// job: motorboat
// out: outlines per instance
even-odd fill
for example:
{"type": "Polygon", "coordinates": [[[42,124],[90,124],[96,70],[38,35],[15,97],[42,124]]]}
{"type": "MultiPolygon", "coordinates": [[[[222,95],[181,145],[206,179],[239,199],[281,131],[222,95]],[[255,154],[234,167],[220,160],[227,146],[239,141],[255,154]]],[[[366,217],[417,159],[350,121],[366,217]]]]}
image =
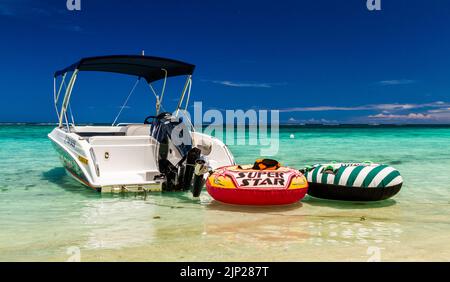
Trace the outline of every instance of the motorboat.
{"type": "MultiPolygon", "coordinates": [[[[194,127],[187,112],[192,86],[192,78],[195,66],[191,64],[171,59],[140,55],[116,55],[84,58],[54,74],[54,103],[59,125],[48,135],[64,167],[77,181],[99,192],[135,192],[192,190],[193,183],[203,183],[199,180],[205,171],[235,164],[233,155],[224,143],[215,137],[204,134],[194,127]],[[137,78],[137,83],[144,80],[155,97],[155,114],[143,118],[144,122],[138,124],[132,123],[117,123],[118,116],[111,125],[77,125],[73,119],[73,115],[69,115],[70,103],[77,77],[82,72],[106,72],[133,76],[137,78]],[[173,112],[161,112],[167,79],[177,76],[187,77],[177,105],[173,112]],[[152,84],[157,81],[164,86],[158,94],[152,84]]],[[[135,88],[136,84],[127,97],[126,102],[135,88]]],[[[198,191],[193,194],[199,195],[198,191]]]]}

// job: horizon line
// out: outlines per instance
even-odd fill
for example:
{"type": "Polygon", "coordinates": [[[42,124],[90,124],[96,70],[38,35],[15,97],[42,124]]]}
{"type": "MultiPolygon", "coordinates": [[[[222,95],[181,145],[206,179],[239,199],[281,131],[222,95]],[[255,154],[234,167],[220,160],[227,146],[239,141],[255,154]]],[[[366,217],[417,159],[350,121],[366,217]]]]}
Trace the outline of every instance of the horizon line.
{"type": "MultiPolygon", "coordinates": [[[[381,126],[433,126],[450,127],[450,123],[344,123],[291,123],[287,122],[287,123],[282,122],[277,125],[282,126],[327,126],[331,127],[348,126],[368,126],[372,127],[381,126]]],[[[29,125],[38,126],[56,126],[59,124],[56,122],[0,122],[0,126],[10,125],[11,126],[29,125]]],[[[89,126],[106,125],[110,125],[110,123],[93,122],[95,123],[78,123],[77,126],[89,126]]],[[[233,125],[244,126],[257,126],[257,124],[247,124],[237,123],[231,124],[223,123],[222,126],[233,125]]],[[[203,123],[202,126],[207,126],[212,125],[211,123],[203,123]]],[[[267,123],[267,125],[271,126],[271,123],[267,123]]],[[[132,124],[141,124],[139,123],[129,123],[132,124]]]]}

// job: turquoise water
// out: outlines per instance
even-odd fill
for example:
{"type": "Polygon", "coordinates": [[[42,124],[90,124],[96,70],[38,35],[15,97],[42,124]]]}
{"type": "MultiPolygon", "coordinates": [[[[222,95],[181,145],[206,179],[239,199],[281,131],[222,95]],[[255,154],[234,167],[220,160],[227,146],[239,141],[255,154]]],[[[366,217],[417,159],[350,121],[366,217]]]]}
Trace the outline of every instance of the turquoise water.
{"type": "MultiPolygon", "coordinates": [[[[52,126],[0,126],[0,261],[63,261],[80,259],[84,261],[179,261],[189,260],[202,261],[233,260],[317,261],[418,260],[450,260],[450,218],[450,128],[400,127],[341,128],[337,127],[316,128],[294,127],[280,129],[280,148],[276,158],[286,166],[301,167],[307,164],[334,161],[372,161],[390,164],[401,172],[405,182],[401,192],[392,199],[378,203],[343,203],[306,198],[300,203],[291,206],[258,208],[223,205],[214,201],[204,192],[199,200],[192,199],[188,193],[171,193],[143,195],[102,195],[81,186],[65,173],[46,136],[52,126]]],[[[260,154],[260,147],[252,145],[241,146],[233,145],[229,146],[239,163],[252,163],[260,154]]]]}

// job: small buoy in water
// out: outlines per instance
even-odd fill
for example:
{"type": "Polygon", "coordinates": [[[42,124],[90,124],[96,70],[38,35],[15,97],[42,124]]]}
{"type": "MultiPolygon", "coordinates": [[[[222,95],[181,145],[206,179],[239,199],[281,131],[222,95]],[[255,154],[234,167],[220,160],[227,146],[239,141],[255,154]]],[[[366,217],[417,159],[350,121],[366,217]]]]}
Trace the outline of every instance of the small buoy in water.
{"type": "Polygon", "coordinates": [[[293,134],[291,134],[290,137],[290,139],[295,139],[295,135],[293,134]]]}

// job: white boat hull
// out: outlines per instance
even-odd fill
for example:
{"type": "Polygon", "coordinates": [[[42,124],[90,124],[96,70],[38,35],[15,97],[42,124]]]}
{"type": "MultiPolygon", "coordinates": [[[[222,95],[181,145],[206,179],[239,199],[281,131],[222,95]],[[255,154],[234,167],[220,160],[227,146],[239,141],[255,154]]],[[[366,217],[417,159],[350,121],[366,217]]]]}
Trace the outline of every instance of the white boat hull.
{"type": "MultiPolygon", "coordinates": [[[[157,153],[159,146],[158,142],[151,136],[142,134],[146,133],[145,126],[141,124],[140,129],[135,126],[111,127],[99,127],[91,126],[74,128],[73,132],[68,132],[64,129],[56,128],[48,135],[65,168],[71,176],[84,185],[99,192],[108,193],[131,192],[151,192],[162,191],[163,178],[159,170],[157,153]],[[75,132],[82,131],[85,135],[90,132],[102,135],[87,137],[75,132]],[[108,136],[105,134],[118,134],[108,136]]],[[[198,146],[207,156],[212,169],[234,164],[233,156],[226,146],[218,139],[201,133],[192,132],[194,146],[198,146]]]]}

